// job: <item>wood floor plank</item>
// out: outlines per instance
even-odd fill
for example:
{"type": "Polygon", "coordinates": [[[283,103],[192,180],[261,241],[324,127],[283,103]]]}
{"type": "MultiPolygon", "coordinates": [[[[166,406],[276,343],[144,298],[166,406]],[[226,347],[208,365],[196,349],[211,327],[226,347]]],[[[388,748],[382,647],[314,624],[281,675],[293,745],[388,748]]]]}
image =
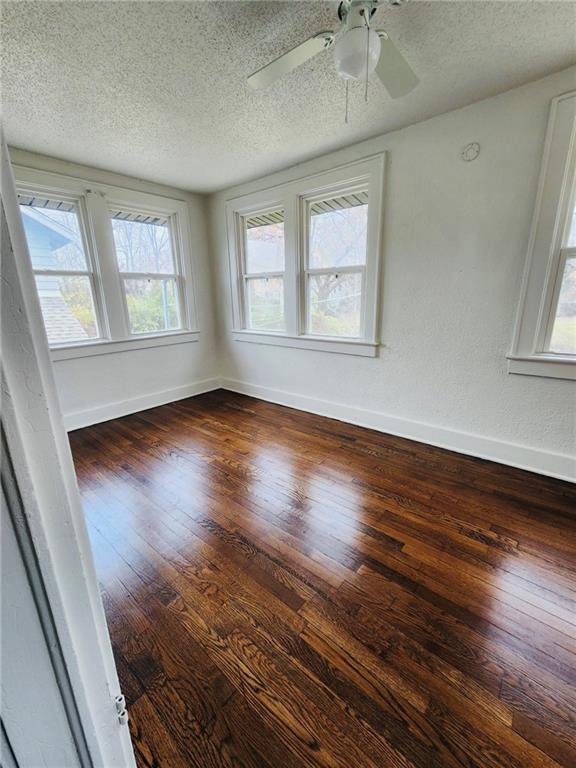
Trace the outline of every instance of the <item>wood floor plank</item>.
{"type": "Polygon", "coordinates": [[[301,767],[454,768],[572,768],[576,763],[576,490],[570,484],[219,390],[70,433],[70,441],[121,684],[129,706],[131,732],[139,768],[301,767]]]}

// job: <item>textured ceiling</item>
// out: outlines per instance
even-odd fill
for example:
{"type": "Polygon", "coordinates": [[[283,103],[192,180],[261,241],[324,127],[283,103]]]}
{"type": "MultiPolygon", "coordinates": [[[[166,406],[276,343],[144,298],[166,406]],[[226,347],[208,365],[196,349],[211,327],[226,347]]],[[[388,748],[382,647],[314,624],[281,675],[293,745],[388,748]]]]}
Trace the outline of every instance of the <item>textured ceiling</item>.
{"type": "Polygon", "coordinates": [[[2,7],[2,110],[8,142],[15,146],[196,191],[212,191],[354,142],[471,103],[573,64],[576,6],[573,2],[412,1],[396,9],[383,4],[376,15],[377,26],[386,28],[422,80],[418,88],[405,98],[391,101],[376,77],[370,82],[370,102],[364,104],[362,83],[351,86],[351,119],[344,125],[344,84],[335,73],[330,52],[324,52],[264,92],[250,91],[245,76],[317,31],[335,28],[337,3],[232,1],[167,2],[14,2],[4,0],[2,7]]]}

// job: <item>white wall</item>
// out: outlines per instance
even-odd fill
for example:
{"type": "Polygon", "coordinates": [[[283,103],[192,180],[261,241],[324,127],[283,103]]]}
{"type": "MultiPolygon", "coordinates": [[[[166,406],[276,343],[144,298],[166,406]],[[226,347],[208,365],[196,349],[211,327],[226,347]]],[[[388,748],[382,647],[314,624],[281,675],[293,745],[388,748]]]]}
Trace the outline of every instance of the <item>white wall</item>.
{"type": "Polygon", "coordinates": [[[54,370],[61,406],[67,426],[73,428],[108,419],[186,397],[216,386],[214,378],[218,373],[214,327],[214,305],[208,257],[206,214],[206,198],[200,195],[19,150],[10,149],[12,164],[59,173],[87,180],[185,200],[189,205],[195,276],[195,293],[200,333],[199,341],[160,347],[134,350],[54,362],[54,370]]]}
{"type": "Polygon", "coordinates": [[[223,386],[300,407],[475,454],[561,476],[572,476],[575,430],[575,385],[570,381],[507,374],[506,357],[511,343],[551,97],[576,87],[576,70],[572,68],[521,88],[214,195],[211,200],[211,230],[218,285],[218,305],[224,308],[221,324],[223,386]],[[224,210],[225,200],[384,150],[388,152],[384,223],[382,324],[380,357],[374,359],[237,342],[230,335],[232,320],[224,210]],[[479,141],[482,153],[473,163],[462,162],[458,151],[470,141],[479,141]]]}

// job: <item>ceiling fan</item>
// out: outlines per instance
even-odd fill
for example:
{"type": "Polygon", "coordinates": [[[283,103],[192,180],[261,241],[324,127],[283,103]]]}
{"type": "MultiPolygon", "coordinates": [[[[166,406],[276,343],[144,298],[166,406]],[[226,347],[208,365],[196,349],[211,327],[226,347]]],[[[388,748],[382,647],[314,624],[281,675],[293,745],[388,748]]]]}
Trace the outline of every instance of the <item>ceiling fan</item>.
{"type": "MultiPolygon", "coordinates": [[[[335,65],[338,74],[346,80],[367,80],[369,75],[375,71],[392,98],[404,96],[414,89],[419,82],[418,77],[384,30],[371,28],[370,21],[376,10],[383,0],[342,0],[338,10],[338,16],[341,23],[337,30],[320,32],[268,64],[248,77],[248,85],[255,90],[265,88],[322,51],[333,48],[335,65]]],[[[400,5],[403,0],[387,0],[392,5],[400,5]]]]}

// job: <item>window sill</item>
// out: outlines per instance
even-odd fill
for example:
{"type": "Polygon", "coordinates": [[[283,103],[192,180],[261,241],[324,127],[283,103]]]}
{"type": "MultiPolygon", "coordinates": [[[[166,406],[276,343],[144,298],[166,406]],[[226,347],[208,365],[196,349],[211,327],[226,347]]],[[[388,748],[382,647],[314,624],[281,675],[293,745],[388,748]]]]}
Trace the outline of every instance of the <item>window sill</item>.
{"type": "Polygon", "coordinates": [[[563,379],[572,380],[576,380],[576,359],[569,356],[542,354],[537,355],[508,355],[508,372],[512,374],[519,374],[563,379]]]}
{"type": "Polygon", "coordinates": [[[50,351],[52,361],[55,362],[72,359],[124,352],[141,349],[195,342],[199,340],[199,332],[186,330],[160,335],[141,336],[119,341],[104,340],[60,347],[52,347],[50,351]]]}
{"type": "Polygon", "coordinates": [[[247,330],[233,330],[232,335],[235,341],[303,349],[368,357],[377,357],[378,343],[354,339],[339,339],[309,336],[292,336],[270,332],[258,332],[247,330]]]}

